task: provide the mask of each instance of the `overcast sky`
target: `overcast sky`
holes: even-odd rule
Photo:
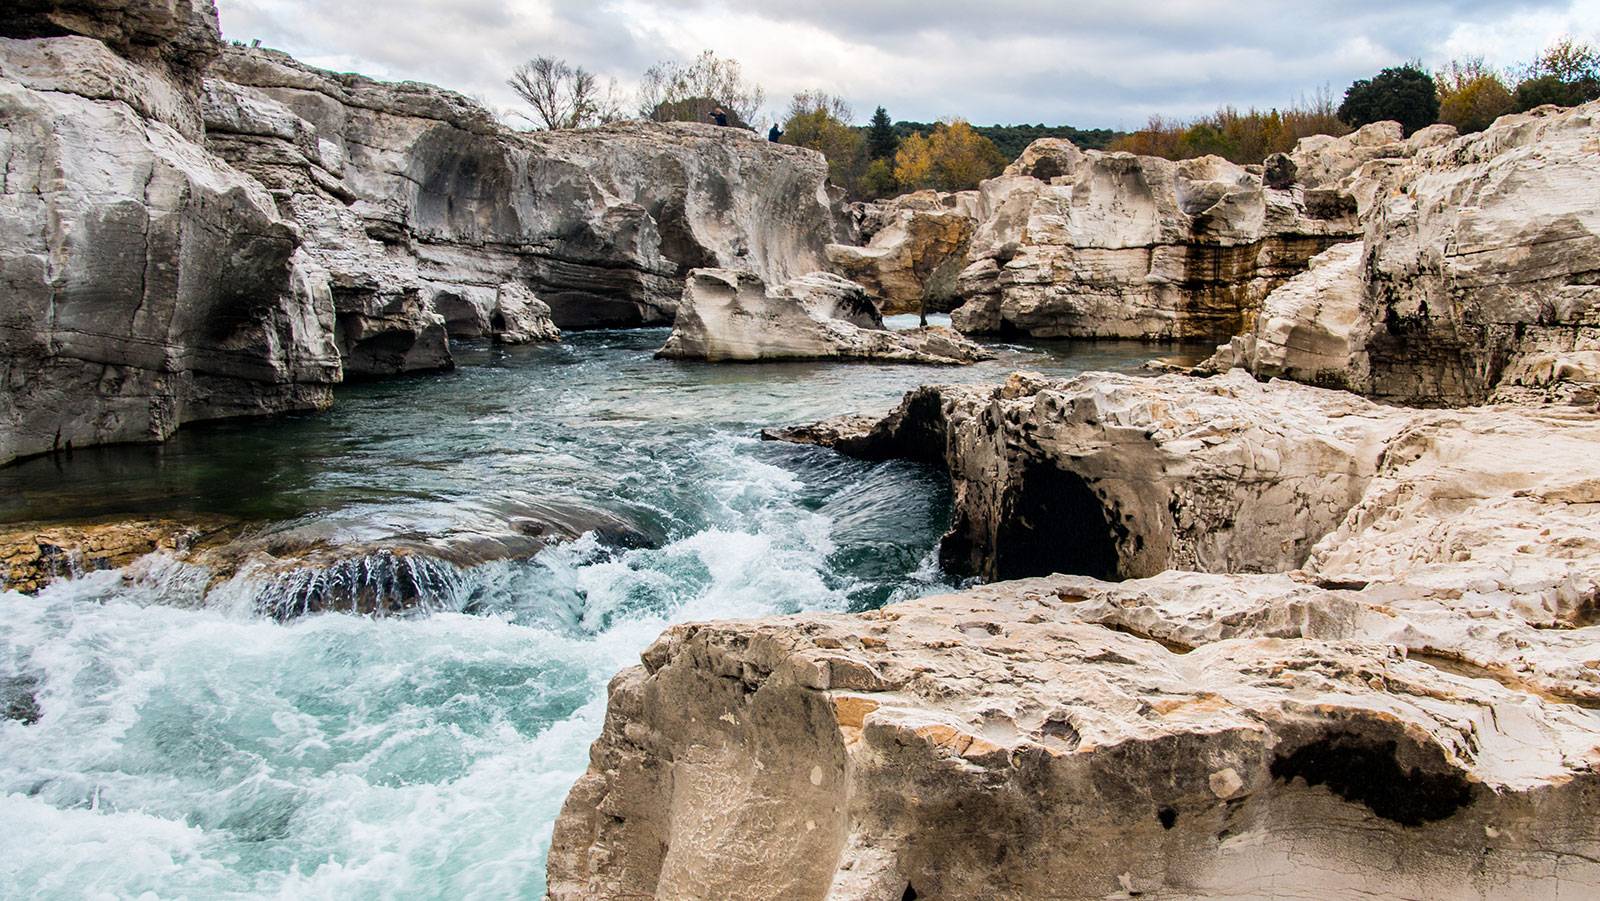
[[[1247,0],[986,0],[393,0],[380,4],[298,0],[219,0],[225,37],[281,48],[314,65],[384,78],[424,80],[480,97],[501,110],[515,107],[503,79],[520,60],[549,53],[618,79],[629,92],[642,70],[662,58],[689,58],[705,48],[738,59],[767,92],[774,111],[796,90],[817,88],[844,96],[862,121],[880,103],[897,119],[927,120],[956,115],[981,124],[1039,122],[1090,127],[1134,128],[1154,113],[1180,117],[1209,112],[1222,103],[1270,108],[1327,85],[1339,96],[1353,79],[1413,58],[1434,65],[1458,56],[1481,55],[1497,66],[1516,64],[1564,33],[1591,40],[1600,37],[1600,0],[1360,0],[1270,3]]]

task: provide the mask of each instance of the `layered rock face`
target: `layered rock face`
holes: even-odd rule
[[[1182,340],[1233,335],[1252,322],[1264,296],[1304,268],[1310,257],[1359,233],[1354,203],[1328,202],[1300,187],[1267,188],[1257,174],[1214,157],[1175,163],[1157,158],[1091,151],[1079,155],[1057,153],[1019,160],[1017,170],[1050,173],[1051,182],[1020,173],[985,183],[980,204],[983,216],[957,290],[965,302],[954,314],[957,327],[969,333],[1022,333],[1036,336]]]
[[[511,281],[526,285],[550,308],[558,327],[577,328],[671,323],[685,274],[697,267],[745,268],[774,284],[821,268],[823,247],[842,235],[821,155],[760,140],[749,132],[692,124],[629,123],[585,132],[511,133],[465,97],[421,84],[389,84],[312,69],[276,52],[232,48],[213,68],[211,139],[220,153],[284,193],[301,222],[326,224],[329,206],[347,208],[337,230],[310,234],[310,244],[338,261],[329,269],[348,272],[352,292],[415,293],[430,311],[437,295],[492,290]]]
[[[559,328],[669,323],[687,272],[703,265],[743,268],[775,284],[822,268],[824,246],[847,237],[820,155],[710,126],[631,124],[577,133],[517,134],[468,99],[424,84],[393,85],[314,70],[276,52],[222,46],[210,3],[25,0],[0,12],[0,205],[0,278],[8,297],[0,316],[0,460],[94,443],[164,439],[184,421],[326,407],[341,378],[449,367],[451,335],[519,342],[554,339]]]
[[[1600,458],[1600,415],[1556,407],[1500,407],[1438,412],[1381,407],[1349,394],[1236,376],[1218,379],[1087,377],[1055,383],[1020,376],[1001,389],[922,389],[881,425],[842,420],[793,435],[862,455],[910,455],[949,466],[957,491],[955,547],[993,574],[1025,548],[1040,572],[1088,572],[1100,563],[1120,585],[1078,575],[1011,582],[864,613],[674,628],[613,682],[607,725],[557,825],[550,860],[551,897],[823,898],[1152,896],[1270,898],[1313,890],[1320,897],[1567,897],[1600,889],[1600,828],[1586,811],[1597,800],[1600,670],[1592,635],[1600,602]]]
[[[196,68],[217,44],[215,8],[209,5],[128,3],[101,17],[95,4],[24,4],[0,14],[0,32],[59,37],[0,38],[0,281],[0,464],[20,456],[97,443],[164,439],[186,421],[325,407],[341,374],[326,281],[300,251],[298,229],[283,219],[261,185],[204,151]],[[112,44],[76,35],[73,30],[107,38]]]
[[[1329,169],[1372,198],[1361,256],[1344,247],[1266,301],[1267,314],[1212,362],[1213,370],[1238,365],[1264,377],[1277,375],[1338,386],[1391,401],[1426,406],[1453,406],[1500,398],[1550,398],[1592,402],[1600,391],[1600,214],[1592,200],[1600,190],[1600,103],[1568,110],[1544,108],[1525,115],[1505,117],[1485,132],[1418,148],[1409,158],[1381,158],[1350,168],[1351,154],[1330,154],[1347,162]]]
[[[824,272],[803,276],[769,290],[759,277],[748,272],[707,268],[691,273],[672,334],[657,356],[664,358],[724,362],[749,362],[779,360],[844,360],[951,365],[975,362],[992,356],[980,346],[947,328],[887,331],[879,312],[860,285]]]

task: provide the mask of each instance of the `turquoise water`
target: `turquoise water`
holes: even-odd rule
[[[866,609],[947,587],[932,554],[949,515],[948,485],[916,464],[849,461],[816,449],[757,442],[758,428],[889,407],[910,387],[932,381],[995,381],[1019,367],[1062,375],[1088,369],[1132,369],[1159,351],[1134,345],[1000,347],[1001,360],[968,369],[798,364],[719,367],[652,360],[664,330],[575,334],[560,346],[508,349],[462,347],[458,372],[345,387],[333,413],[188,429],[165,447],[103,448],[0,470],[0,519],[9,521],[139,513],[222,513],[250,518],[262,534],[313,534],[333,543],[418,539],[446,544],[502,533],[509,521],[532,519],[590,532],[525,559],[496,560],[456,571],[449,599],[410,617],[311,616],[283,623],[258,614],[248,573],[206,594],[207,573],[166,559],[55,584],[37,597],[0,593],[0,694],[34,696],[38,722],[0,719],[0,897],[321,898],[538,898],[552,823],[602,724],[606,683],[672,622],[805,611]]]

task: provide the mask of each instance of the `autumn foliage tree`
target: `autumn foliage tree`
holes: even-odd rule
[[[928,188],[946,191],[960,191],[974,188],[982,181],[1000,174],[1008,162],[993,142],[981,136],[964,119],[950,119],[939,122],[930,134],[914,134],[902,141],[895,157],[894,177],[901,187],[914,190]]]
[[[1463,133],[1472,133],[1484,130],[1502,115],[1515,111],[1515,99],[1499,75],[1479,57],[1458,61],[1453,61],[1438,72],[1435,77],[1440,102],[1439,121],[1453,126]]]
[[[851,106],[840,98],[818,91],[807,91],[796,94],[792,99],[783,126],[782,143],[818,150],[828,159],[830,180],[858,195],[858,183],[866,167],[866,142],[861,132],[848,123],[853,117]]]
[[[1211,114],[1189,122],[1152,117],[1145,128],[1113,140],[1109,149],[1178,160],[1216,154],[1238,164],[1258,164],[1271,154],[1291,151],[1300,139],[1316,134],[1343,135],[1351,128],[1337,118],[1330,92],[1323,90],[1280,109],[1240,111],[1228,105]]]

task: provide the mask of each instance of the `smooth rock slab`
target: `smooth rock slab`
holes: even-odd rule
[[[779,360],[846,360],[945,365],[968,364],[991,356],[980,346],[947,328],[892,331],[884,328],[881,316],[860,285],[824,272],[798,278],[771,290],[753,273],[727,270],[698,270],[691,274],[671,337],[657,355],[663,358],[703,360],[714,362],[749,362]]]

